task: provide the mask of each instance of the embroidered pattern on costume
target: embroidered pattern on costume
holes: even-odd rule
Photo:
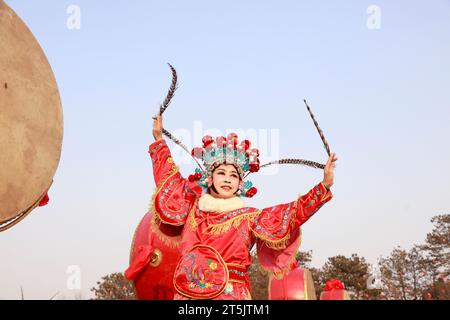
[[[248,234],[246,231],[248,229],[240,228],[240,233],[246,242],[247,244],[248,250],[249,250],[253,247],[253,243],[252,243]]]
[[[244,272],[239,271],[234,269],[229,269],[229,272],[232,273],[236,274],[242,277],[245,277],[246,273]]]
[[[272,233],[267,230],[262,226],[259,224],[259,220],[257,219],[255,220],[256,230],[256,231],[260,231],[265,234],[268,238],[278,237],[285,234],[286,232],[289,221],[291,209],[292,204],[290,202],[285,210],[284,209],[283,216],[283,223],[282,221],[283,226],[282,226],[281,230],[275,233]],[[272,207],[270,212],[272,212],[277,209],[276,207]],[[261,220],[263,219],[262,217]]]
[[[166,187],[161,189],[161,195],[159,201],[161,212],[166,216],[171,219],[179,221],[183,221],[189,211],[189,203],[186,203],[185,208],[182,212],[182,213],[174,215],[167,211],[163,210],[163,202],[171,190],[174,183],[178,182],[178,180],[174,179],[169,183],[170,184]]]
[[[247,208],[243,208],[228,212],[228,213],[219,219],[219,223],[222,223],[230,219],[234,218],[243,213],[247,213],[251,210],[255,210],[254,209],[250,207],[245,207]]]
[[[212,275],[213,271],[217,269],[217,263],[211,259],[207,259],[206,262],[209,268],[204,269],[203,265],[196,265],[197,256],[193,252],[185,256],[184,260],[186,261],[191,260],[191,264],[180,267],[185,271],[186,276],[189,282],[189,288],[193,289],[196,288],[207,289],[212,288],[216,290],[221,288],[221,286],[212,283]]]
[[[322,193],[319,187],[320,186],[316,186],[314,194],[314,198],[310,202],[305,208],[306,209],[307,209],[313,206],[318,200],[318,196],[321,195],[322,195]],[[323,205],[323,203],[319,205],[317,205],[319,206],[312,211],[313,212],[308,213],[308,218],[315,214]]]
[[[235,298],[234,289],[233,285],[231,284],[233,283],[228,282],[224,290],[224,294],[226,295],[230,295]]]

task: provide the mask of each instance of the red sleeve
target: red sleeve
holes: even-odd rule
[[[291,232],[295,231],[313,215],[327,202],[332,198],[332,193],[324,187],[323,183],[319,183],[306,194],[300,197],[295,201],[263,209],[257,217],[253,221],[251,227],[254,235],[261,240],[268,246],[275,249],[284,249],[289,241]]]
[[[308,220],[327,202],[332,199],[333,195],[331,191],[326,189],[322,182],[313,188],[306,194],[298,198],[298,200],[294,202],[296,207],[295,214],[293,217],[294,226],[300,226]]]
[[[156,190],[152,200],[152,205],[156,214],[161,222],[172,225],[183,225],[189,212],[194,208],[197,197],[195,193],[188,186],[187,180],[183,178],[174,162],[169,149],[165,141],[161,139],[151,144],[149,150],[153,166],[153,173],[156,186]]]
[[[307,194],[300,197],[295,201],[263,209],[257,217],[252,221],[250,227],[256,239],[258,258],[262,268],[278,278],[288,273],[296,264],[295,258],[301,243],[301,233],[300,226],[304,223],[326,203],[332,198],[332,193],[328,190],[320,183],[310,190]]]

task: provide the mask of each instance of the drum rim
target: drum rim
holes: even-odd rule
[[[40,202],[45,196],[53,183],[53,179],[50,185],[43,194],[39,197],[37,201],[36,201],[27,209],[18,214],[14,217],[3,221],[0,221],[0,232],[6,231],[17,224],[21,221],[33,211],[38,206]]]

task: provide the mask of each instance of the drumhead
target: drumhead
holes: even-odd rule
[[[12,220],[34,208],[51,184],[60,159],[63,133],[63,118],[60,98],[54,75],[43,51],[33,35],[18,16],[4,2],[0,0],[0,37],[1,41],[0,60],[0,213],[0,225]]]

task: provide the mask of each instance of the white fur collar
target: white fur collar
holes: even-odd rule
[[[230,211],[238,209],[245,207],[245,205],[241,198],[237,196],[227,199],[215,198],[209,194],[205,192],[200,198],[198,202],[198,206],[200,210],[207,212],[223,212]]]

